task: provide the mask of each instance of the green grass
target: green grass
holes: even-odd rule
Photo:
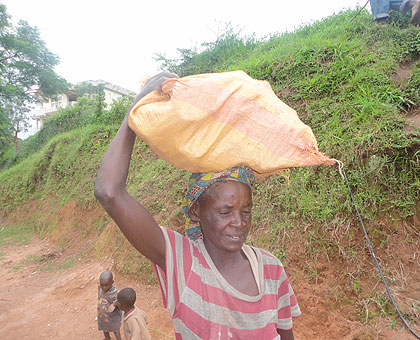
[[[19,265],[14,265],[10,268],[12,269],[9,269],[9,272],[17,272],[23,270],[23,267]]]
[[[39,270],[47,271],[52,272],[59,272],[72,267],[77,263],[75,259],[67,259],[62,263],[57,263],[54,261],[47,261],[47,263],[42,263],[44,264],[40,265]]]
[[[32,255],[28,255],[25,259],[24,258],[21,262],[22,265],[33,264],[38,264],[42,262],[43,262],[43,258],[41,256],[34,254],[30,254]]]
[[[10,226],[0,226],[0,246],[17,245],[19,246],[27,244],[30,242],[35,231],[33,226],[25,221],[23,223]],[[2,253],[1,257],[4,257],[4,254]]]
[[[34,264],[39,268],[37,269],[41,271],[58,272],[70,268],[76,265],[77,262],[75,258],[69,258],[62,261],[54,254],[50,256],[41,255],[34,254],[29,255],[19,263],[18,267],[21,268],[26,265]]]

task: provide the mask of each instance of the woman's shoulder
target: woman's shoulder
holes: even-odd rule
[[[187,238],[187,237],[183,235],[179,232],[168,227],[162,226],[160,226],[161,229],[165,237],[168,237],[172,239],[181,240],[183,240],[192,241]]]
[[[265,249],[252,246],[250,246],[255,252],[257,255],[257,257],[259,253],[261,255],[259,256],[262,260],[264,264],[266,264],[279,265],[280,267],[284,267],[283,266],[280,260],[273,254],[269,251]]]
[[[197,243],[200,241],[196,240],[191,240],[187,237],[183,235],[179,232],[170,228],[166,227],[160,226],[161,229],[165,238],[165,243],[170,244],[170,245],[179,249],[182,248],[188,248],[193,249],[193,247],[197,248]]]

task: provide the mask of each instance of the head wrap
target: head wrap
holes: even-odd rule
[[[219,172],[193,173],[190,177],[187,191],[184,199],[183,210],[186,217],[186,236],[191,239],[194,240],[202,238],[201,228],[198,222],[192,221],[189,214],[189,210],[192,204],[197,201],[201,194],[205,192],[209,186],[217,182],[225,182],[231,180],[241,182],[247,185],[252,189],[252,187],[255,182],[255,177],[251,168],[244,166],[235,166],[235,167]]]

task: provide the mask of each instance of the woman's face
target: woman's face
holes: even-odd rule
[[[216,249],[232,253],[240,250],[244,242],[251,227],[252,207],[252,198],[251,189],[246,185],[240,182],[231,181],[214,184],[215,186],[202,195],[206,195],[198,204],[197,211],[204,238],[204,242],[208,251]]]

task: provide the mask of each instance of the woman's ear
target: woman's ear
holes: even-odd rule
[[[191,206],[189,209],[189,213],[190,219],[194,222],[200,222],[200,205],[196,200]]]

